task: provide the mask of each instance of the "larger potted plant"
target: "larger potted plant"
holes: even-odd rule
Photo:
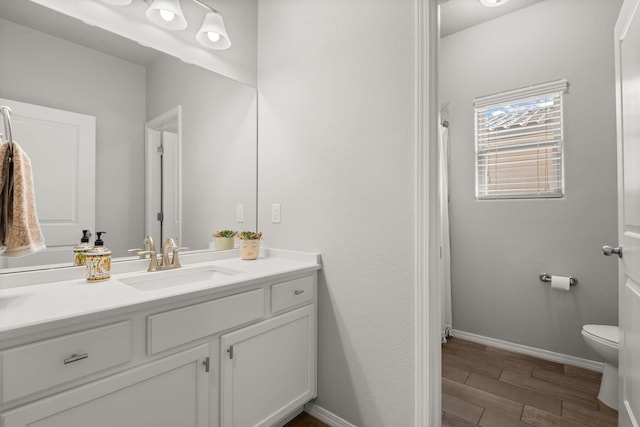
[[[258,258],[260,250],[260,240],[262,237],[262,232],[242,231],[237,235],[240,240],[239,252],[241,259],[246,260],[254,260]]]

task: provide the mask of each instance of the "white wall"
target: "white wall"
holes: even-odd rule
[[[5,98],[94,116],[97,118],[96,149],[96,227],[107,232],[105,239],[106,245],[118,256],[126,255],[126,248],[138,247],[141,243],[139,230],[143,229],[144,195],[144,171],[143,148],[145,109],[145,71],[142,67],[73,43],[68,42],[0,19],[0,94]],[[51,165],[55,168],[55,158]],[[20,135],[14,135],[18,141]]]
[[[597,0],[548,0],[445,38],[441,41],[440,100],[450,103],[451,173],[451,221],[453,324],[455,329],[575,356],[598,359],[585,345],[580,333],[582,325],[588,323],[617,324],[617,260],[602,256],[601,246],[617,242],[615,114],[614,103],[613,28],[621,1]],[[474,147],[473,98],[561,78],[569,79],[569,92],[565,98],[565,171],[566,195],[562,199],[538,200],[476,201],[474,197]],[[538,275],[544,273],[576,276],[580,284],[569,292],[554,291],[538,280]]]
[[[256,89],[199,67],[184,63],[174,58],[163,55],[147,67],[147,121],[179,105],[182,105],[183,221],[183,245],[193,248],[207,248],[215,231],[225,229],[254,230],[256,225],[257,99]],[[244,223],[236,223],[236,204],[244,205]]]
[[[414,227],[414,0],[270,0],[259,3],[258,63],[259,115],[259,225],[269,246],[322,253],[323,265],[319,284],[318,405],[358,426],[413,426],[414,366]],[[270,224],[271,203],[282,203],[282,224]]]

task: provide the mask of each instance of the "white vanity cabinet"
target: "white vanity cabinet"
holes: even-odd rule
[[[26,427],[30,426],[47,427],[176,427],[209,427],[209,376],[206,366],[209,350],[207,344],[126,371],[15,409],[0,416],[3,427]]]
[[[221,341],[221,426],[226,427],[269,426],[314,397],[316,393],[315,332],[315,313],[313,304],[222,336]]]
[[[316,396],[316,270],[284,275],[282,279],[266,278],[219,291],[204,292],[196,296],[184,295],[177,300],[167,299],[112,316],[104,315],[83,328],[86,319],[61,329],[51,329],[65,333],[38,333],[38,340],[18,339],[17,346],[0,342],[0,427],[229,427],[267,427],[276,424]]]
[[[132,357],[132,328],[130,320],[54,338],[22,346],[5,351],[0,354],[2,386],[0,395],[3,402],[20,398],[42,390],[99,372],[130,361]]]

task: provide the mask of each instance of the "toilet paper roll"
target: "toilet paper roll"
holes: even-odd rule
[[[551,278],[551,288],[554,289],[567,291],[570,290],[570,279],[569,277],[552,275]]]

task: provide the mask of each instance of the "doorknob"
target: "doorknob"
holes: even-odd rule
[[[615,254],[622,258],[622,247],[620,246],[615,248],[610,246],[603,246],[602,251],[603,249],[603,254],[606,256],[610,256],[613,254]]]

